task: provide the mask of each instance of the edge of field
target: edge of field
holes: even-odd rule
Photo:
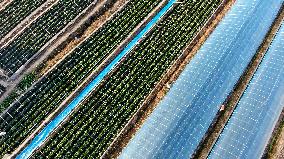
[[[264,159],[266,158],[271,159],[284,159],[284,109],[283,109],[279,119],[274,129],[272,137],[271,137],[269,142],[267,146],[264,155],[261,157]]]

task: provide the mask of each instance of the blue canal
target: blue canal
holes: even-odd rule
[[[119,62],[128,52],[130,52],[139,41],[141,39],[148,33],[151,29],[162,17],[173,5],[176,1],[177,0],[170,0],[151,20],[144,28],[142,31],[137,34],[137,35],[124,49],[103,71],[99,73],[99,74],[91,83],[86,86],[83,90],[70,104],[43,129],[31,142],[16,158],[19,159],[28,158],[38,147],[42,145],[49,135],[51,133],[57,128],[60,124],[72,111],[78,104],[82,102],[87,95],[94,89],[96,88],[96,87],[104,78]]]

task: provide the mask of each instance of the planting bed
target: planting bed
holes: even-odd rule
[[[48,0],[13,0],[9,5],[4,8],[6,9],[0,10],[0,39],[2,39],[10,31],[25,18],[40,6]]]
[[[183,48],[189,43],[220,3],[220,0],[210,0],[201,2],[193,1],[189,1],[176,5],[173,9],[153,30],[130,54],[99,88],[93,92],[83,104],[79,105],[79,110],[71,115],[69,120],[54,135],[32,158],[61,158],[73,156],[77,158],[84,157],[97,158],[102,155],[109,145],[131,117],[137,110],[139,106],[154,87],[164,73],[181,53]]]
[[[153,8],[159,4],[160,0],[151,0],[143,1],[135,0],[128,3],[126,7],[122,10],[111,20],[78,47],[68,56],[54,69],[45,76],[30,90],[21,97],[0,119],[0,130],[4,131],[8,134],[0,138],[0,157],[6,153],[10,153],[12,151],[51,113],[73,92],[80,83],[86,79],[91,72],[95,70],[100,63],[122,42],[143,19],[151,12]]]

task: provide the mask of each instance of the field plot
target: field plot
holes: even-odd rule
[[[23,65],[33,56],[53,37],[58,33],[70,22],[87,7],[93,2],[96,2],[96,0],[76,0],[72,1],[66,0],[60,0],[60,1],[35,21],[27,28],[13,41],[9,45],[5,47],[0,49],[0,68],[4,69],[9,77],[14,73]]]
[[[161,1],[159,0],[149,0],[141,2],[140,0],[135,0],[128,3],[126,7],[122,10],[111,20],[78,47],[53,70],[49,73],[36,84],[33,89],[24,94],[0,119],[0,130],[7,133],[5,136],[0,138],[0,157],[7,153],[11,153],[38,125],[66,99],[68,95],[70,95],[82,81],[87,78],[89,74],[97,68],[97,67],[133,30]]]
[[[209,157],[213,159],[216,158],[223,159],[232,158],[230,159],[239,158],[261,158],[277,121],[284,106],[284,64],[284,29],[283,22],[282,26],[276,36],[258,69],[245,92],[242,97],[220,136]]]
[[[0,10],[0,39],[1,39],[23,20],[25,18],[40,6],[48,0],[13,0],[9,5],[4,8],[6,9]]]
[[[214,1],[204,1],[200,2],[194,1],[189,1],[176,5],[170,13],[159,23],[156,26],[149,35],[145,37],[129,55],[101,86],[88,97],[85,102],[78,106],[79,110],[72,114],[69,121],[62,125],[58,130],[36,154],[32,158],[61,158],[74,156],[78,158],[82,157],[99,158],[131,117],[136,111],[145,98],[159,80],[161,76],[170,66],[177,57],[181,54],[181,50],[189,43],[220,3],[220,1]],[[200,11],[198,14],[196,10]]]
[[[175,0],[171,0],[158,12],[138,34],[129,43],[111,62],[111,63],[104,68],[84,89],[75,97],[71,103],[67,105],[65,109],[61,112],[36,136],[33,140],[17,157],[18,158],[25,158],[33,153],[33,151],[37,149],[40,145],[42,145],[47,138],[50,134],[52,132],[65,120],[72,111],[73,109],[77,107],[79,103],[80,103],[91,93],[93,89],[97,87],[106,76],[119,62],[129,51],[133,49],[133,48],[141,38],[143,38],[150,30],[162,17],[173,5],[175,2]]]
[[[275,18],[282,3],[282,0],[275,1],[275,0],[266,1],[258,0],[238,0],[232,8],[198,52],[191,62],[187,66],[178,79],[164,98],[138,131],[137,133],[122,152],[119,158],[190,158],[195,151],[208,129],[220,107],[230,93],[236,83],[257,50]]]

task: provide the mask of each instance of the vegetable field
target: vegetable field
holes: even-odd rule
[[[130,54],[126,60],[122,62],[118,69],[112,73],[108,79],[96,90],[87,98],[83,104],[79,105],[79,110],[71,115],[70,119],[58,131],[32,158],[67,158],[71,157],[80,158],[86,157],[95,158],[101,156],[119,132],[136,111],[145,98],[154,87],[161,77],[181,53],[182,49],[191,41],[194,36],[217,7],[220,2],[219,0],[209,0],[200,2],[194,1],[188,1],[175,6],[175,7],[153,30]]]
[[[2,116],[0,126],[0,130],[4,131],[8,134],[4,137],[0,138],[0,156],[1,156],[14,150],[49,114],[54,111],[67,96],[71,94],[76,88],[91,72],[95,70],[100,63],[113,51],[151,11],[155,7],[159,4],[160,0],[155,1],[151,0],[143,1],[135,0],[128,3],[126,7],[118,13],[106,24],[78,47],[53,70],[43,78],[28,92],[23,95],[19,100],[19,102],[15,103],[8,112]]]
[[[284,17],[283,0],[150,0],[4,0],[0,0],[0,74],[0,158],[32,159],[91,158],[187,158],[192,155],[201,147],[206,147],[207,135],[217,135],[209,130],[219,131],[214,126],[215,119],[228,113],[227,106],[224,102],[234,97],[235,84],[243,81],[245,69],[251,70],[258,66],[248,65],[258,50],[262,50],[276,30],[274,24]],[[278,73],[264,77],[272,80],[281,74],[279,59],[272,58],[264,60],[268,64],[279,67]],[[263,103],[264,99],[258,102],[259,97],[245,103],[245,110],[252,110],[253,102]],[[276,88],[281,82],[273,82],[265,80]],[[250,94],[263,93],[256,88]],[[239,154],[239,145],[231,144]],[[257,116],[249,119],[258,122]],[[273,97],[276,104],[280,99]],[[263,138],[261,148],[265,147]],[[278,117],[273,115],[273,122]],[[232,127],[240,123],[235,122]],[[255,148],[251,152],[259,151]],[[259,128],[254,132],[259,132]]]
[[[34,55],[53,37],[58,33],[70,22],[87,7],[96,0],[59,0],[59,2],[35,21],[22,33],[13,41],[9,45],[5,47],[0,49],[0,68],[4,69],[9,77],[14,73],[23,65]]]
[[[9,5],[4,8],[6,9],[1,10],[0,13],[0,39],[1,39],[8,33],[18,24],[41,5],[47,1],[48,0],[13,0]]]

